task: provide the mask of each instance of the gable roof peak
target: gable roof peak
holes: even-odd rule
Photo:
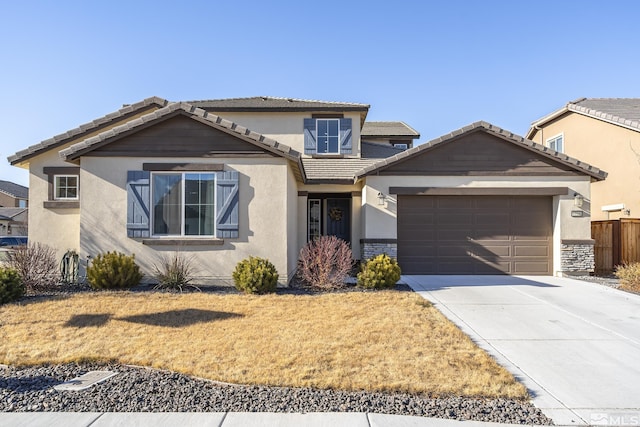
[[[364,168],[356,173],[355,180],[387,167],[395,163],[416,155],[421,152],[432,149],[437,146],[454,140],[463,135],[479,131],[484,131],[492,134],[508,142],[537,153],[543,156],[567,165],[588,175],[598,180],[606,179],[607,173],[593,166],[534,142],[514,133],[504,129],[485,121],[477,121],[425,143],[404,151],[398,154],[381,160],[370,166]]]
[[[118,110],[79,126],[66,132],[40,142],[16,153],[8,157],[10,164],[14,165],[19,163],[52,148],[58,147],[81,135],[107,126],[113,122],[121,118],[132,115],[149,107],[154,105],[161,108],[171,104],[168,100],[155,96],[151,96],[133,104],[126,104]]]

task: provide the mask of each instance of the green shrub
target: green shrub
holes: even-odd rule
[[[8,303],[19,299],[25,294],[25,287],[17,271],[12,268],[0,268],[0,304]]]
[[[616,267],[615,275],[620,279],[620,287],[623,289],[635,292],[640,292],[640,263],[631,263],[622,265]]]
[[[198,289],[196,286],[191,284],[193,277],[192,258],[186,256],[181,252],[176,252],[171,255],[163,255],[159,264],[154,266],[154,276],[158,283],[156,288],[165,289],[172,289],[182,291],[184,287],[189,286]]]
[[[260,294],[272,292],[276,291],[277,282],[279,276],[275,267],[271,262],[266,259],[251,256],[247,259],[241,261],[237,264],[233,273],[233,278],[236,288],[241,291],[247,293],[256,293]]]
[[[139,267],[135,262],[135,255],[128,256],[115,251],[97,255],[92,261],[90,265],[87,269],[87,278],[92,289],[122,289],[134,287],[139,283],[143,276],[140,272]]]
[[[353,265],[352,252],[348,245],[345,241],[334,236],[321,236],[307,243],[301,250],[299,254],[297,274],[300,279],[307,285],[320,290],[330,290],[343,287]]]
[[[362,265],[361,270],[357,276],[357,285],[370,289],[393,288],[401,277],[401,271],[397,261],[385,254],[381,254],[373,258],[369,259],[366,263]]]

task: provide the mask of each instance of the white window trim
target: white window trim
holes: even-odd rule
[[[407,143],[396,143],[392,145],[395,148],[407,150],[409,147]]]
[[[150,204],[149,209],[151,237],[160,239],[165,238],[177,238],[200,239],[208,239],[215,238],[217,234],[217,207],[216,203],[217,199],[217,176],[215,172],[201,171],[189,171],[181,172],[159,171],[157,172],[151,172],[150,181]],[[214,192],[213,196],[214,204],[214,214],[213,233],[210,235],[186,235],[184,230],[185,226],[185,181],[184,176],[187,174],[212,174],[214,178]],[[181,176],[181,234],[154,234],[155,225],[154,224],[155,216],[153,195],[154,187],[154,175],[177,175]]]
[[[560,153],[564,153],[564,135],[565,134],[561,133],[547,139],[546,142],[546,146],[551,149],[551,143],[558,140],[560,138],[562,142],[562,148],[561,150],[557,150],[557,146],[556,144],[556,148],[552,148],[556,151]]]
[[[79,175],[69,174],[57,174],[53,176],[53,200],[59,200],[63,201],[68,200],[79,200],[79,185],[80,179]],[[57,197],[59,187],[58,182],[58,178],[76,178],[76,197]],[[69,188],[71,187],[66,187]]]
[[[309,220],[311,212],[311,206],[312,202],[318,202],[320,210],[319,216],[319,220],[320,236],[324,235],[323,234],[323,229],[322,231],[323,223],[322,213],[323,209],[322,204],[322,199],[311,198],[307,200],[307,242],[311,242],[311,225]]]
[[[340,118],[316,118],[316,155],[337,155],[341,154],[340,127]],[[334,121],[338,122],[338,147],[337,145],[338,151],[336,152],[319,152],[319,141],[320,135],[318,129],[318,122],[322,120],[323,121]],[[328,149],[328,142],[327,147]]]

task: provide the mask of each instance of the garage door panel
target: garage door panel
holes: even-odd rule
[[[398,259],[405,274],[552,274],[552,206],[550,197],[512,196],[398,196]]]
[[[516,246],[514,255],[518,257],[541,257],[546,258],[550,255],[548,246],[535,246],[529,245],[527,246]]]

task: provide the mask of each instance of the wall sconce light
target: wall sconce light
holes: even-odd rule
[[[574,206],[580,208],[583,206],[584,198],[583,196],[577,193],[574,193]]]
[[[630,209],[624,209],[623,212],[624,215],[626,216],[630,216]]]
[[[377,196],[378,200],[378,205],[383,206],[384,206],[385,202],[385,195],[381,192],[379,192]]]

